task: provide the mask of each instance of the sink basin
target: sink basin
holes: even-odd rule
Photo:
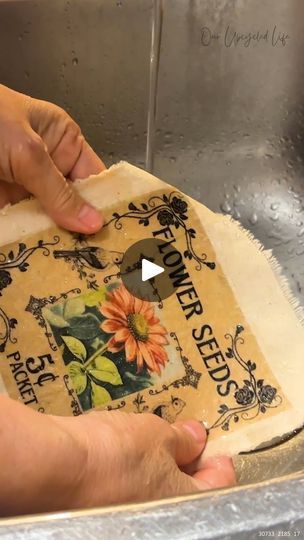
[[[159,0],[57,0],[36,2],[32,0],[1,0],[0,5],[0,81],[14,89],[60,104],[79,122],[87,138],[109,166],[122,158],[144,168],[149,167],[154,173],[205,204],[213,210],[231,215],[254,234],[278,259],[295,295],[303,306],[304,272],[304,36],[303,30],[304,6],[302,0],[168,0],[163,3]],[[68,538],[72,527],[74,535],[90,530],[93,537],[102,526],[105,539],[121,532],[121,539],[130,534],[130,520],[134,520],[134,538],[152,538],[157,528],[157,538],[256,538],[258,531],[291,531],[290,536],[304,529],[304,432],[299,431],[265,449],[238,456],[235,460],[239,483],[236,489],[137,506],[2,522],[1,536],[10,540],[18,532],[32,538],[41,538],[43,534],[53,534],[52,538]],[[151,54],[151,31],[154,19],[154,47]]]

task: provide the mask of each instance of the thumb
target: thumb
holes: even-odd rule
[[[177,422],[171,425],[171,427],[174,431],[175,435],[173,442],[173,456],[178,466],[187,465],[196,459],[202,452],[205,446],[207,436],[205,428],[197,421],[189,420],[190,421]]]
[[[196,472],[193,476],[196,486],[200,489],[211,489],[231,486],[236,484],[236,475],[232,459],[227,456],[213,456],[204,460],[201,466],[201,469]]]
[[[27,191],[36,197],[49,215],[57,224],[69,230],[90,234],[98,231],[103,226],[103,219],[99,212],[89,204],[85,202],[73,187],[67,181],[55,165],[47,151],[45,144],[42,140],[33,130],[27,133],[23,143],[18,145],[12,165],[15,181],[25,187]]]

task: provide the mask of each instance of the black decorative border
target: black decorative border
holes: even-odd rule
[[[227,333],[224,337],[230,341],[230,346],[226,352],[226,356],[228,360],[235,360],[247,374],[248,378],[243,379],[244,386],[235,391],[234,398],[238,406],[230,407],[224,403],[219,406],[218,413],[221,414],[209,429],[209,431],[219,427],[225,431],[229,431],[231,421],[238,422],[241,417],[244,420],[251,420],[261,414],[265,414],[267,410],[278,407],[283,401],[281,396],[277,393],[277,389],[268,384],[262,379],[257,379],[254,373],[257,368],[256,364],[250,360],[244,360],[240,354],[238,346],[244,344],[244,338],[239,336],[244,330],[243,326],[237,325],[234,335]]]
[[[122,401],[117,404],[113,405],[108,405],[105,409],[108,411],[118,410],[124,408],[126,404],[126,402],[124,401]]]
[[[37,298],[31,295],[28,303],[25,309],[25,311],[32,313],[35,318],[38,322],[39,326],[44,329],[44,332],[47,339],[50,347],[53,351],[57,351],[58,349],[57,345],[52,341],[53,335],[52,333],[48,331],[48,327],[42,311],[47,305],[51,305],[57,302],[62,299],[66,300],[70,294],[81,294],[81,291],[78,287],[67,292],[63,293],[58,296],[51,296],[47,298]]]
[[[83,259],[75,257],[69,257],[67,256],[63,259],[71,266],[71,270],[77,272],[80,280],[86,282],[86,285],[89,290],[98,290],[98,285],[95,273],[93,272],[92,267],[88,264],[84,263]],[[74,240],[74,248],[76,253],[80,249],[84,246],[89,248],[88,235],[73,233],[72,236]]]
[[[68,374],[67,374],[63,376],[63,380],[67,391],[68,391],[69,396],[72,398],[71,403],[71,407],[73,412],[73,416],[78,416],[82,414],[83,413],[81,409],[74,390],[69,386],[70,379]]]
[[[197,261],[196,270],[200,271],[204,265],[213,271],[216,267],[216,263],[207,261],[207,256],[205,253],[198,255],[194,250],[192,241],[196,236],[196,231],[192,228],[186,226],[188,207],[188,202],[185,200],[180,192],[174,191],[168,195],[164,194],[161,196],[153,196],[148,199],[148,203],[141,203],[141,208],[138,208],[132,201],[128,206],[129,211],[122,214],[115,212],[112,218],[103,226],[107,226],[113,223],[117,230],[122,229],[122,225],[121,220],[126,218],[138,220],[138,223],[144,226],[148,226],[151,218],[156,214],[160,225],[165,226],[173,225],[176,229],[180,228],[184,230],[187,248],[184,252],[184,257]]]
[[[142,394],[139,391],[133,401],[133,405],[135,406],[136,413],[140,413],[149,412],[150,410]]]
[[[49,247],[56,245],[60,240],[59,236],[53,236],[53,242],[44,242],[43,240],[39,240],[36,246],[28,248],[24,242],[19,244],[18,252],[14,254],[15,253],[11,250],[6,257],[5,253],[0,252],[0,296],[2,296],[3,289],[9,286],[13,281],[11,273],[12,270],[17,269],[21,272],[26,272],[29,266],[28,259],[38,250],[42,250],[43,256],[48,256],[51,254]]]
[[[163,384],[161,389],[150,389],[149,392],[150,395],[156,395],[160,394],[165,391],[169,390],[170,387],[174,388],[178,388],[187,386],[191,386],[195,389],[197,389],[199,381],[202,375],[202,374],[194,370],[190,363],[189,359],[183,354],[183,349],[181,348],[179,340],[175,332],[171,332],[170,336],[177,344],[175,348],[180,354],[181,360],[185,369],[185,376],[181,378],[177,379],[169,384]]]
[[[162,418],[170,423],[175,422],[178,416],[182,411],[187,403],[177,396],[171,395],[171,399],[163,402],[152,405],[152,409],[147,405],[143,395],[138,393],[133,401],[136,413],[145,413],[149,412],[154,414]]]
[[[2,308],[0,306],[0,319],[2,319],[3,320],[5,329],[4,334],[0,335],[0,353],[4,353],[7,343],[9,342],[13,344],[17,343],[17,339],[12,337],[12,330],[16,327],[17,323],[17,320],[13,318],[9,318]]]
[[[105,284],[108,284],[113,278],[116,279],[121,279],[122,276],[130,273],[139,269],[141,269],[142,265],[142,260],[140,260],[132,265],[132,266],[127,267],[124,273],[119,272],[105,276],[103,280]],[[158,304],[158,308],[163,310],[163,302],[155,285],[155,278],[150,278],[149,281],[155,297],[155,302],[159,303]],[[151,262],[154,262],[154,259],[150,258]],[[143,254],[142,257],[144,257]]]
[[[62,258],[71,266],[72,271],[76,271],[80,280],[84,280],[88,289],[98,290],[99,288],[95,272],[99,272],[105,270],[108,264],[103,258],[101,253],[111,255],[120,255],[122,260],[124,254],[102,248],[98,246],[94,246],[88,242],[94,237],[81,234],[77,234],[73,233],[74,244],[73,249],[63,250],[54,250],[53,255],[55,259]],[[117,273],[109,276],[109,279],[115,275],[117,276]],[[120,263],[114,263],[118,265]]]
[[[87,288],[90,290],[94,290],[97,291],[99,287],[97,282],[96,275],[94,272],[88,272],[83,268],[91,268],[88,266],[83,265],[80,261],[76,259],[72,261],[67,259],[67,262],[71,263],[71,267],[72,271],[76,270],[80,279],[81,280],[85,280]]]
[[[95,273],[93,272],[91,266],[87,265],[84,270],[84,265],[81,265],[81,262],[77,260],[71,261],[73,260],[67,260],[67,262],[70,262],[72,270],[77,270],[80,280],[86,280],[86,285],[89,290],[98,290],[98,285]],[[89,246],[89,241],[88,243],[89,236],[82,233],[73,232],[72,234],[74,241],[74,246],[76,250],[81,246]],[[87,269],[91,270],[88,274]]]

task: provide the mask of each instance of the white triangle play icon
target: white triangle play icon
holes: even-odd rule
[[[164,272],[164,268],[146,259],[142,259],[142,281],[144,282]]]

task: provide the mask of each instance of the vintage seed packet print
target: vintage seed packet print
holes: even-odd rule
[[[79,415],[94,409],[114,409],[139,413],[152,412],[170,422],[185,418],[198,418],[209,429],[209,453],[222,449],[231,452],[248,449],[300,425],[304,410],[297,414],[298,406],[284,381],[290,376],[296,385],[298,364],[296,359],[293,374],[289,369],[284,380],[281,367],[274,368],[277,351],[270,353],[256,327],[256,319],[264,316],[260,311],[261,299],[254,305],[254,290],[247,304],[242,301],[243,279],[237,292],[238,273],[233,269],[230,277],[228,264],[219,254],[219,244],[230,229],[230,242],[238,243],[237,233],[246,239],[239,242],[240,249],[247,249],[253,265],[252,253],[256,253],[258,269],[261,256],[269,272],[264,277],[280,290],[278,282],[264,257],[243,232],[228,224],[206,209],[207,221],[202,220],[203,207],[180,192],[134,167],[121,165],[103,174],[105,184],[89,181],[82,186],[94,193],[111,190],[114,195],[101,205],[106,224],[98,234],[91,236],[72,234],[50,225],[39,228],[39,219],[24,232],[16,230],[14,241],[1,241],[0,254],[0,390],[41,412],[62,415]],[[120,266],[125,252],[133,243],[152,237],[163,242],[160,257],[172,285],[172,294],[164,300],[156,294],[154,302],[135,298],[126,287],[120,273]],[[279,306],[290,327],[295,324],[299,344],[296,355],[304,342],[302,328],[287,300],[281,296]],[[20,220],[13,207],[0,221]],[[146,176],[146,184],[136,191],[131,181]],[[114,192],[129,180],[129,192],[116,197]],[[36,213],[33,202],[24,205],[25,216]],[[276,340],[276,331],[273,327],[271,339]],[[223,252],[233,254],[225,245]]]

